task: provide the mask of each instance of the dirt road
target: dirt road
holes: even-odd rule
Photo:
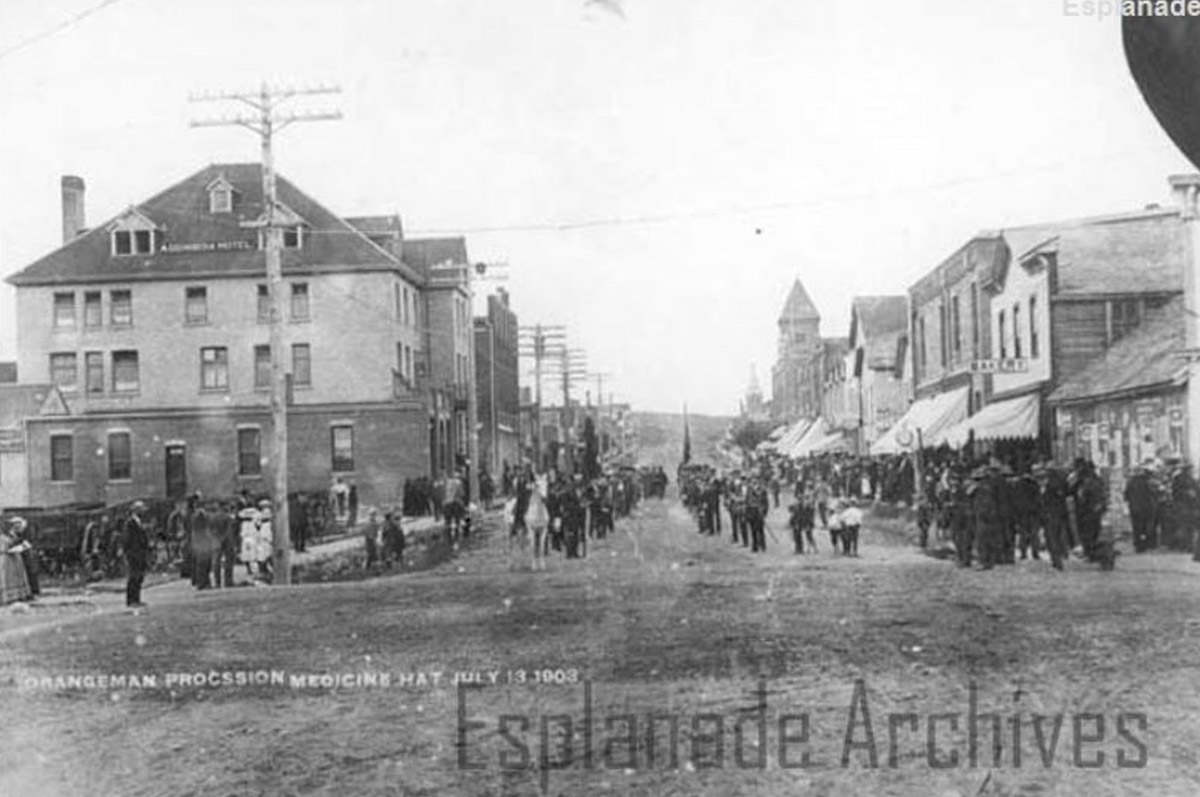
[[[892,535],[867,528],[858,558],[835,557],[819,531],[817,555],[793,556],[777,511],[767,555],[753,555],[724,538],[701,537],[677,502],[650,502],[581,560],[552,559],[547,572],[531,573],[524,558],[510,563],[500,536],[428,572],[352,583],[210,593],[162,603],[142,614],[64,615],[60,624],[6,640],[0,650],[0,795],[370,795],[447,794],[1110,795],[1191,795],[1200,792],[1200,568],[1181,555],[1123,556],[1112,574],[1072,560],[1063,574],[1038,561],[980,573],[927,557]],[[998,757],[990,714],[1000,725]]]

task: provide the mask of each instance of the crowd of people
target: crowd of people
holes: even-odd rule
[[[681,500],[694,515],[699,533],[718,536],[722,533],[722,507],[728,515],[731,540],[757,553],[767,551],[767,536],[774,537],[766,523],[771,507],[781,507],[781,492],[787,487],[795,500],[788,506],[788,524],[795,554],[817,551],[814,533],[817,522],[829,533],[832,552],[857,557],[859,532],[862,522],[861,491],[865,489],[862,480],[870,470],[839,459],[812,460],[801,463],[762,455],[743,467],[722,472],[708,464],[686,465],[679,469]]]
[[[779,507],[779,490],[790,488],[793,500],[788,509],[788,523],[795,553],[816,551],[815,528],[827,529],[833,551],[855,556],[864,507],[876,503],[915,505],[919,546],[929,549],[932,535],[947,548],[960,566],[987,569],[1024,559],[1045,560],[1060,571],[1072,553],[1107,570],[1114,568],[1117,555],[1116,523],[1105,522],[1111,489],[1090,461],[1080,458],[1065,468],[1029,445],[1001,446],[980,458],[947,447],[922,452],[919,491],[913,458],[906,456],[856,457],[839,451],[796,461],[767,451],[755,455],[742,467],[719,471],[710,465],[689,464],[680,467],[680,494],[702,534],[721,534],[723,508],[728,516],[732,539],[757,552],[765,550],[770,529],[764,521],[772,506]],[[1123,491],[1133,529],[1133,550],[1137,553],[1161,548],[1189,552],[1200,562],[1200,488],[1187,463],[1177,456],[1162,461],[1149,459],[1131,471]]]
[[[531,506],[544,503],[547,548],[569,559],[586,557],[589,540],[603,539],[614,530],[617,521],[630,515],[643,497],[648,473],[630,468],[607,468],[589,479],[581,471],[570,475],[553,469],[539,476],[528,463],[513,478],[513,495],[506,512],[511,537],[528,534],[534,522],[530,516]],[[539,478],[545,495],[537,494]]]

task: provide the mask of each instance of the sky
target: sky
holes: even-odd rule
[[[340,109],[343,120],[291,126],[275,143],[279,172],[340,216],[399,213],[409,236],[465,235],[471,260],[506,264],[507,281],[477,285],[484,291],[504,286],[522,323],[565,324],[571,345],[586,349],[588,369],[609,374],[605,390],[643,410],[735,414],[753,366],[768,395],[779,314],[793,279],[801,279],[822,314],[822,335],[845,336],[852,296],[901,293],[978,231],[1169,203],[1168,175],[1194,170],[1160,130],[1128,74],[1117,17],[1082,16],[1079,5],[1053,0],[843,0],[625,0],[623,17],[584,0],[374,0],[0,0],[0,277],[17,271],[61,244],[59,176],[74,173],[87,181],[87,223],[95,226],[209,163],[257,160],[258,139],[242,128],[191,128],[189,120],[237,112],[238,106],[188,102],[193,93],[335,83],[341,94],[293,100],[295,110]],[[17,346],[14,291],[0,287],[0,359],[13,357]]]

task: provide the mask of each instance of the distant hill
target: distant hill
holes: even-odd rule
[[[638,465],[662,466],[669,473],[674,473],[681,460],[683,448],[684,422],[682,413],[633,412],[632,416],[638,431],[639,448],[637,454]],[[688,420],[691,441],[692,461],[717,465],[721,460],[716,448],[734,421],[734,417],[698,415],[689,413]]]

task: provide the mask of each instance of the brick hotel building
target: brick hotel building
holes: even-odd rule
[[[98,227],[84,230],[84,186],[79,178],[63,178],[63,245],[9,278],[17,291],[18,367],[23,383],[57,385],[70,412],[27,419],[29,504],[50,506],[76,501],[116,502],[136,496],[179,496],[194,491],[217,495],[269,490],[272,484],[269,322],[260,222],[264,215],[261,167],[257,164],[210,165]],[[292,490],[324,489],[337,477],[357,485],[363,503],[398,500],[403,479],[431,473],[438,417],[427,376],[430,340],[423,276],[402,257],[398,218],[393,229],[363,221],[362,229],[339,217],[282,177],[278,179],[279,214],[286,222],[283,257],[284,364],[289,374],[289,482]],[[450,335],[457,349],[470,344],[470,320],[462,317]],[[465,359],[455,372],[461,385],[471,382]]]

